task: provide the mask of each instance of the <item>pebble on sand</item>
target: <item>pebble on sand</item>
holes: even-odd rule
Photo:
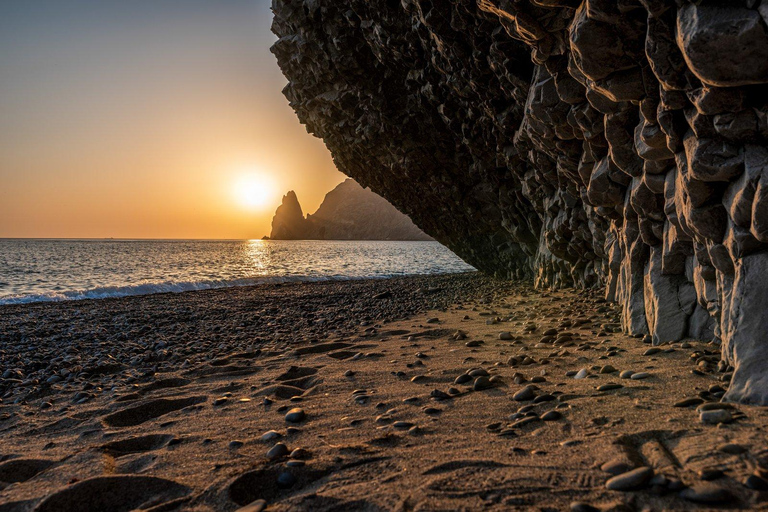
[[[655,475],[652,468],[643,466],[625,473],[620,474],[609,479],[605,485],[608,490],[621,491],[629,491],[641,488]]]
[[[285,422],[296,423],[303,421],[306,417],[304,410],[300,408],[294,408],[289,410],[285,417]]]
[[[734,498],[730,491],[723,487],[709,482],[700,482],[680,492],[680,497],[689,501],[705,504],[715,504],[727,502]]]
[[[729,411],[721,409],[715,410],[704,410],[700,412],[699,418],[702,423],[706,424],[729,423],[732,421],[732,417]]]

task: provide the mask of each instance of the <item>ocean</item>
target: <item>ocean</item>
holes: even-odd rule
[[[359,241],[270,241],[254,240],[212,241],[190,240],[64,240],[0,239],[0,305],[66,300],[94,299],[285,282],[357,279],[462,272],[475,270],[438,242]]]

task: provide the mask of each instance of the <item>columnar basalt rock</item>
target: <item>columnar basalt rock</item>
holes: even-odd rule
[[[280,37],[273,50],[289,83],[284,92],[308,130],[325,141],[340,169],[408,213],[419,226],[479,269],[501,276],[533,279],[541,287],[606,287],[606,298],[623,303],[624,328],[632,334],[650,334],[655,344],[689,336],[722,341],[724,361],[735,369],[727,399],[768,405],[768,261],[768,8],[758,0],[351,0],[274,0],[274,32]]]

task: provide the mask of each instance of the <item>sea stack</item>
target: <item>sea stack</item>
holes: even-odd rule
[[[768,177],[768,59],[767,10],[757,2],[642,0],[620,2],[587,0],[454,2],[362,0],[275,0],[273,30],[279,37],[272,50],[289,82],[284,93],[308,130],[326,142],[340,170],[389,200],[428,233],[477,268],[498,276],[529,279],[541,288],[604,288],[606,299],[621,304],[624,332],[650,336],[654,345],[687,337],[720,342],[726,373],[734,369],[726,400],[768,405],[768,314]]]
[[[317,211],[304,217],[296,195],[293,191],[284,196],[282,204],[277,210],[273,219],[270,240],[299,240],[303,239],[322,240],[376,240],[427,241],[432,239],[415,225],[407,216],[400,212],[385,199],[369,190],[362,187],[352,179],[347,179],[327,194]]]

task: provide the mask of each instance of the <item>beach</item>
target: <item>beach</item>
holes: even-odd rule
[[[768,448],[765,436],[768,412],[761,408],[719,403],[730,376],[715,344],[688,340],[651,347],[649,338],[621,335],[620,306],[604,302],[599,291],[537,290],[527,283],[500,281],[470,273],[441,276],[278,284],[106,299],[0,306],[0,511],[103,510],[249,510],[375,511],[478,510],[594,510],[767,509]]]

